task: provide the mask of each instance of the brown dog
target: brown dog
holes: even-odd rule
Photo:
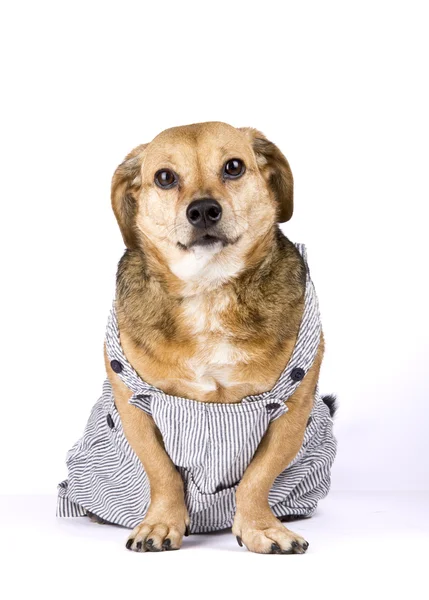
[[[290,358],[296,339],[304,307],[305,265],[294,245],[279,230],[278,223],[290,220],[293,210],[293,178],[288,162],[278,148],[254,128],[235,128],[223,123],[211,122],[167,129],[149,143],[135,148],[118,168],[113,176],[112,203],[127,249],[118,268],[116,307],[122,347],[129,362],[143,379],[167,393],[207,403],[236,403],[249,394],[258,394],[271,389]],[[276,477],[290,464],[300,448],[313,402],[323,351],[322,337],[315,361],[288,403],[289,411],[271,423],[238,486],[233,532],[251,551],[262,553],[304,553],[309,543],[284,527],[271,511],[267,497]],[[106,367],[126,438],[141,461],[150,482],[151,504],[143,522],[130,534],[128,548],[152,550],[179,548],[189,520],[185,503],[183,480],[164,448],[162,438],[152,418],[128,402],[131,392],[111,367],[106,356]]]

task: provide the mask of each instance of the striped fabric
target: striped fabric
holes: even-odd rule
[[[245,397],[238,404],[204,403],[187,398],[169,395],[142,380],[127,360],[122,350],[114,304],[109,317],[106,333],[106,348],[109,360],[118,362],[123,369],[117,374],[133,393],[129,402],[152,416],[162,435],[166,450],[184,480],[186,502],[190,518],[190,533],[207,532],[231,527],[235,512],[235,490],[270,423],[288,411],[287,402],[313,363],[320,339],[321,327],[317,297],[307,268],[304,311],[295,348],[289,361],[271,391]],[[144,519],[150,500],[149,481],[140,461],[126,440],[110,383],[106,378],[101,396],[94,406],[82,437],[67,454],[68,479],[58,485],[57,517],[76,517],[92,513],[109,522],[133,528]],[[313,407],[301,448],[295,458],[276,479],[269,495],[269,502],[274,514],[279,518],[312,516],[319,501],[327,494],[330,484],[330,470],[337,450],[329,408],[323,401],[317,387]],[[298,249],[306,261],[305,246],[297,244]]]

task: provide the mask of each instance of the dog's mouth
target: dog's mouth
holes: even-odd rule
[[[228,243],[227,239],[216,235],[206,234],[198,238],[192,242],[188,247],[193,248],[191,247],[201,246],[203,247],[213,245],[217,243],[222,243],[220,244],[225,245]]]
[[[230,240],[224,236],[218,235],[213,235],[207,233],[195,239],[187,245],[177,242],[177,245],[184,250],[188,250],[192,248],[210,247],[220,243],[224,247],[230,244],[234,244],[238,241],[239,237],[234,240]]]

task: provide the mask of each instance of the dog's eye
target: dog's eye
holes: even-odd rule
[[[233,179],[237,178],[243,175],[245,171],[245,166],[242,160],[235,158],[236,159],[231,159],[226,162],[224,166],[224,177],[228,178]]]
[[[167,189],[171,188],[177,184],[177,177],[174,172],[168,169],[163,169],[156,172],[155,177],[155,182],[160,188]]]

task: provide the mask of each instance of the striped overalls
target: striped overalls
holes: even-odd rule
[[[161,433],[166,451],[183,478],[191,533],[206,532],[232,527],[235,511],[235,491],[260,442],[271,422],[288,411],[287,401],[297,388],[314,361],[320,340],[321,328],[317,297],[307,268],[304,311],[297,340],[291,358],[272,389],[254,396],[247,396],[237,403],[206,403],[170,395],[142,380],[127,360],[121,347],[118,325],[114,305],[109,316],[106,334],[106,350],[113,369],[132,392],[129,402],[152,416]],[[82,437],[67,454],[68,478],[58,485],[57,517],[85,516],[88,511],[109,522],[133,528],[144,519],[150,500],[149,481],[140,461],[125,438],[109,380],[105,379],[101,398],[94,405]],[[276,517],[310,517],[316,509],[318,500],[326,496],[330,485],[330,472],[336,451],[336,442],[332,430],[332,420],[329,410],[316,389],[314,404],[301,448],[287,468],[277,477],[269,494],[269,504]],[[306,261],[305,246],[296,245]]]

